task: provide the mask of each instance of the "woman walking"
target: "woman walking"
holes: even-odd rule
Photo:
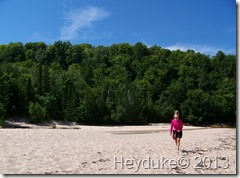
[[[181,141],[182,135],[183,123],[181,119],[179,118],[180,114],[177,109],[174,113],[174,117],[171,122],[170,131],[170,136],[172,136],[175,141],[177,149],[177,151],[179,151],[180,143],[180,139]]]

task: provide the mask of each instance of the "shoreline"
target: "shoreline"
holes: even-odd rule
[[[57,121],[53,120],[47,121],[43,123],[35,124],[30,123],[28,119],[23,118],[17,119],[13,119],[9,118],[11,119],[6,119],[5,123],[5,127],[0,127],[0,129],[11,128],[33,129],[81,129],[82,126],[93,127],[111,127],[109,128],[116,127],[148,127],[157,126],[165,124],[167,125],[170,123],[149,123],[145,125],[94,125],[82,124],[74,122],[64,121]],[[206,123],[197,125],[186,123],[184,123],[184,127],[189,127],[218,128],[236,128],[236,123],[214,123],[208,124]]]

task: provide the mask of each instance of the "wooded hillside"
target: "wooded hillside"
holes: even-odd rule
[[[189,50],[185,52],[179,50],[173,51],[156,46],[148,47],[140,42],[133,45],[127,43],[115,44],[108,46],[93,46],[89,44],[81,44],[73,45],[68,42],[57,41],[52,46],[41,42],[23,44],[19,42],[0,46],[0,111],[1,125],[7,117],[29,117],[33,123],[43,122],[50,119],[72,121],[87,124],[146,124],[150,122],[169,122],[175,109],[179,110],[184,121],[193,124],[221,122],[236,122],[236,55],[227,55],[220,51],[212,57]]]

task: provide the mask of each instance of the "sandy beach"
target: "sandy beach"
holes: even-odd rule
[[[21,129],[0,129],[0,161],[0,174],[236,174],[236,129],[232,128],[215,128],[184,126],[183,135],[180,151],[176,151],[175,144],[169,133],[169,124],[157,124],[152,126],[118,126],[114,127],[92,126],[85,126],[81,125],[77,126],[65,128],[58,125],[56,129],[49,128]]]

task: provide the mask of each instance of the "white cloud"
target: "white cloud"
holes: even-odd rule
[[[53,36],[51,32],[35,32],[29,37],[28,41],[37,41],[37,42],[41,41],[46,43],[50,43],[50,44],[57,40],[57,38],[53,38]]]
[[[93,25],[93,21],[94,22],[104,19],[109,16],[109,13],[97,7],[90,6],[83,9],[82,8],[76,9],[72,9],[68,10],[68,12],[65,11],[64,14],[64,18],[65,22],[63,27],[60,29],[61,37],[60,35],[61,40],[72,40],[82,35],[84,36],[81,38],[86,38],[86,35],[92,32],[91,29]]]
[[[164,47],[165,48],[172,50],[176,50],[178,49],[183,51],[187,51],[188,49],[193,50],[196,52],[198,52],[206,54],[212,56],[216,55],[217,52],[221,50],[222,51],[227,54],[233,54],[235,53],[235,49],[226,49],[213,47],[205,45],[186,44],[182,44],[178,43],[179,44],[176,44]]]
[[[141,40],[143,44],[144,44],[149,48],[153,46],[154,45],[147,42],[142,38]]]

